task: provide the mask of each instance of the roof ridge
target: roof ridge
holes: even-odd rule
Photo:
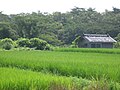
[[[110,37],[109,34],[83,34],[84,36],[93,37]]]

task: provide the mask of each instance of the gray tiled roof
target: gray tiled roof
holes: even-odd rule
[[[115,40],[111,37],[109,35],[103,34],[84,34],[84,38],[88,40],[90,42],[109,42],[113,43],[117,41]]]

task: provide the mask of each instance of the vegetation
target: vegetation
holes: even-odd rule
[[[9,50],[13,48],[14,47],[14,43],[12,39],[8,38],[4,38],[6,39],[2,39],[0,43],[1,43],[1,47],[6,50]]]
[[[118,42],[114,44],[115,49],[116,48],[120,48],[120,42]]]
[[[79,52],[92,53],[100,53],[113,54],[120,54],[120,50],[118,49],[113,49],[101,48],[103,49],[99,48],[56,48],[53,50],[60,52]]]
[[[13,15],[7,15],[0,13],[0,39],[9,38],[15,40],[19,38],[29,38],[27,39],[35,38],[39,38],[46,41],[50,44],[55,45],[53,46],[70,45],[76,37],[80,36],[84,33],[93,33],[108,34],[117,40],[119,40],[120,27],[120,9],[116,8],[112,8],[114,9],[111,11],[106,10],[104,13],[100,13],[91,8],[87,9],[76,7],[75,7],[69,12],[63,13],[59,12],[55,12],[51,14],[47,13],[38,12],[28,13],[24,13]]]
[[[46,74],[35,72],[34,72],[27,70],[22,70],[14,68],[0,68],[0,89],[3,90],[57,90],[55,89],[64,90],[64,89],[71,90],[68,88],[72,88],[70,89],[75,88],[72,85],[73,81],[72,83],[72,78],[63,77],[59,76],[57,76],[50,74]],[[6,78],[7,76],[7,80]]]
[[[0,58],[0,66],[3,67],[16,67],[24,69],[29,69],[37,71],[46,71],[54,73],[59,75],[76,76],[85,78],[89,78],[92,76],[97,77],[95,76],[100,76],[103,74],[107,75],[110,78],[116,81],[119,81],[119,73],[118,73],[120,68],[119,65],[119,54],[111,53],[113,54],[105,53],[107,54],[101,53],[93,53],[87,52],[89,53],[73,52],[63,52],[39,51],[19,51],[21,52],[15,51],[1,51]],[[108,61],[109,59],[109,63]]]
[[[5,38],[5,39],[0,40],[0,46],[2,49],[9,50],[13,48],[14,46],[14,48],[18,48],[21,47],[26,48],[26,47],[31,49],[32,48],[34,50],[51,50],[52,49],[50,45],[44,40],[42,40],[38,38],[33,38],[29,39],[25,38],[19,38],[18,40],[14,41],[13,40],[9,38]]]
[[[92,82],[89,81],[85,79],[79,78],[79,79],[75,77],[70,77],[56,76],[56,75],[40,73],[27,70],[22,70],[14,68],[0,68],[0,78],[1,76],[0,85],[0,89],[3,90],[92,90],[90,89],[99,90],[97,89],[106,90],[110,89],[115,90],[119,90],[120,88],[119,84],[118,83],[114,85],[113,83],[108,83],[103,80],[100,81],[92,80]],[[6,78],[7,76],[7,80]]]
[[[100,13],[91,8],[87,9],[76,7],[69,12],[63,13],[59,12],[55,12],[51,14],[47,13],[36,12],[28,13],[22,13],[14,15],[6,15],[0,12],[0,90],[120,90],[120,49],[91,49],[77,48],[77,46],[81,37],[80,36],[84,33],[108,34],[117,40],[118,42],[114,44],[114,48],[120,48],[120,9],[113,7],[113,10],[111,11],[106,10],[104,13]],[[40,51],[43,50],[52,50],[51,46],[55,47],[54,51]],[[62,46],[62,47],[69,46],[72,48],[58,48]]]

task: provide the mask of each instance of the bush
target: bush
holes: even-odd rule
[[[39,38],[31,38],[30,41],[30,47],[33,48],[37,47],[40,43],[41,42]]]
[[[75,45],[70,45],[70,48],[79,48]]]
[[[38,38],[33,38],[31,39],[30,40],[30,46],[31,48],[35,48],[37,50],[42,50],[49,49],[49,46],[47,42]]]
[[[25,38],[20,38],[16,41],[15,42],[11,39],[8,38],[0,40],[0,48],[2,48],[8,50],[9,50],[14,47],[15,48],[25,48],[26,51],[26,47],[28,49],[29,47],[29,50],[35,50],[33,49],[40,50],[51,50],[51,46],[45,41],[38,38],[31,38],[30,40]]]
[[[0,49],[2,47],[2,43],[0,39]]]
[[[45,50],[52,50],[52,48],[48,43],[45,48]]]
[[[114,45],[114,48],[120,48],[120,42],[116,42]]]
[[[1,44],[3,49],[8,50],[12,49],[14,46],[14,41],[13,40],[9,38],[6,38],[1,40]]]
[[[9,38],[6,38],[1,40],[2,44],[7,43],[14,44],[14,41],[13,40]]]
[[[29,47],[30,46],[30,42],[29,39],[25,38],[20,38],[15,42],[19,45],[17,46],[24,47]]]
[[[13,48],[13,45],[9,43],[5,43],[2,48],[6,50],[9,50]]]

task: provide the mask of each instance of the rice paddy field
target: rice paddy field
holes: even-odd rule
[[[61,49],[57,49],[54,51],[23,51],[12,50],[10,51],[5,51],[1,50],[0,53],[0,90],[120,90],[120,49],[85,49],[63,48]]]

